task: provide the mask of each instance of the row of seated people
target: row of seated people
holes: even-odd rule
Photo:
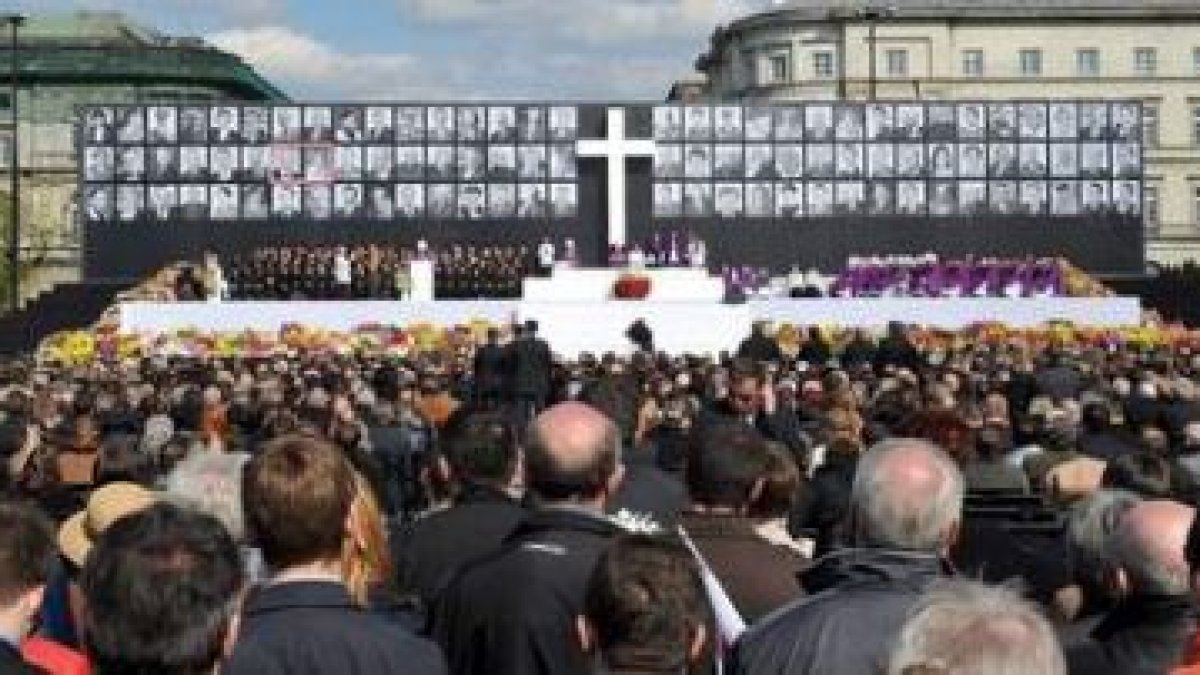
[[[851,257],[848,266],[829,287],[829,295],[836,297],[1059,297],[1067,294],[1066,274],[1060,261],[1045,259],[982,259],[940,260],[935,254],[921,256]]]

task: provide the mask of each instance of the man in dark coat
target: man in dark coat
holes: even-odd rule
[[[522,481],[518,433],[507,417],[497,412],[470,413],[450,422],[441,438],[443,454],[436,463],[436,469],[445,473],[455,490],[453,505],[449,508],[431,513],[411,523],[397,539],[395,558],[399,590],[419,597],[428,608],[447,581],[464,565],[499,550],[507,537],[528,512],[519,502],[519,486]]]
[[[507,376],[509,369],[509,354],[499,342],[500,334],[496,328],[488,328],[486,343],[478,348],[474,357],[473,370],[475,397],[478,403],[485,408],[493,408],[498,406],[507,388]]]
[[[351,595],[342,558],[348,530],[357,526],[352,515],[356,489],[353,469],[340,450],[322,440],[298,436],[284,436],[268,443],[244,468],[243,499],[248,527],[274,577],[251,594],[244,603],[238,639],[222,673],[229,675],[293,675],[422,673],[440,675],[446,672],[445,662],[436,646],[411,634],[385,617],[364,610]]]
[[[1195,514],[1193,509],[1171,501],[1147,501],[1136,504],[1126,511],[1110,540],[1111,562],[1118,570],[1115,577],[1121,599],[1093,630],[1088,640],[1067,650],[1068,671],[1073,675],[1147,675],[1164,673],[1181,662],[1196,630],[1190,587],[1189,565],[1185,555],[1188,532]]]
[[[527,320],[523,326],[517,339],[510,345],[509,352],[512,371],[512,387],[518,411],[523,419],[528,419],[545,407],[550,392],[552,371],[552,356],[548,343],[537,336],[538,326],[537,321]]]
[[[736,357],[759,363],[767,362],[776,363],[782,361],[783,357],[781,350],[775,340],[766,335],[764,323],[756,322],[752,327],[751,335],[741,342],[737,351]]]
[[[736,645],[728,672],[734,673],[873,675],[883,671],[889,650],[908,613],[927,586],[945,573],[943,558],[951,545],[961,518],[964,483],[953,461],[933,445],[913,439],[892,439],[873,448],[861,457],[851,499],[854,539],[861,548],[844,549],[825,556],[801,576],[801,585],[808,596],[784,607],[742,635]]]
[[[618,433],[610,421],[597,411],[580,403],[564,403],[547,410],[532,422],[526,449],[527,489],[541,506],[521,523],[500,552],[464,568],[441,595],[434,609],[430,631],[445,649],[455,675],[544,675],[587,672],[587,663],[575,637],[575,620],[582,613],[588,578],[617,528],[603,517],[604,504],[621,481]]]
[[[903,325],[897,322],[891,322],[888,327],[887,335],[879,344],[875,351],[873,364],[877,370],[889,367],[900,368],[915,371],[921,366],[922,358],[905,333]]]
[[[766,377],[747,364],[737,364],[731,374],[727,398],[717,401],[700,415],[695,433],[702,433],[707,426],[733,423],[742,424],[754,429],[767,439],[783,443],[794,453],[808,446],[808,439],[801,427],[799,418],[795,411],[784,410],[777,404],[775,388],[766,385]]]

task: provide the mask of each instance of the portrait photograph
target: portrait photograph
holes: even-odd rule
[[[455,111],[453,107],[445,106],[432,106],[427,109],[426,137],[431,141],[442,142],[454,141],[455,136]],[[401,131],[399,125],[397,129],[398,135]]]
[[[782,178],[801,178],[805,176],[804,157],[804,146],[799,144],[780,144],[775,146],[775,173]]]
[[[115,187],[115,205],[116,219],[125,222],[130,222],[143,219],[146,214],[145,193],[143,185],[123,185]]]
[[[1034,178],[1047,176],[1048,167],[1047,148],[1045,144],[1039,143],[1022,143],[1019,147],[1020,172],[1022,177]]]
[[[744,109],[745,139],[749,141],[769,141],[772,137],[772,111],[770,107],[764,106],[751,106]]]
[[[1051,176],[1071,179],[1079,174],[1078,145],[1071,143],[1051,143],[1050,148],[1050,166]]]
[[[990,143],[988,162],[990,176],[994,178],[1016,178],[1019,174],[1019,163],[1017,145],[1013,143],[1002,143]]]
[[[269,193],[266,185],[252,184],[241,186],[241,213],[243,219],[254,220],[263,220],[268,218],[270,214]]]
[[[178,146],[154,146],[147,148],[147,178],[152,181],[174,181],[178,179],[179,170],[178,163]]]
[[[710,217],[713,212],[713,195],[711,183],[687,183],[684,187],[684,216],[689,217]]]
[[[552,183],[550,189],[550,198],[551,216],[555,218],[573,218],[577,216],[578,210],[578,199],[577,186],[573,183]]]
[[[486,131],[486,108],[479,106],[459,106],[457,110],[457,138],[462,141],[473,142],[485,140]]]
[[[394,133],[395,139],[400,142],[420,142],[425,140],[426,132],[426,111],[423,107],[400,107],[395,110]],[[448,141],[452,137],[453,123],[446,108],[442,107],[436,117],[439,123],[439,132],[437,140]],[[429,120],[434,120],[435,116],[431,109],[429,113]]]
[[[199,221],[209,218],[208,190],[206,185],[183,185],[179,187],[180,203],[180,211],[182,219]]]
[[[896,122],[895,137],[899,140],[919,140],[924,138],[925,132],[925,108],[920,104],[901,104],[896,106]]]
[[[1117,143],[1112,146],[1113,160],[1113,172],[1117,178],[1136,178],[1143,175],[1142,145],[1138,143]]]
[[[270,121],[270,112],[268,108],[261,106],[248,106],[241,109],[241,120],[242,124],[241,135],[244,142],[256,144],[267,143],[270,139],[271,126]]]
[[[958,152],[958,176],[968,178],[985,178],[987,174],[987,157],[986,146],[982,143],[961,143],[957,146]]]
[[[177,218],[178,196],[176,185],[152,185],[147,187],[148,212],[152,219],[164,222],[169,222]]]
[[[952,104],[930,104],[927,109],[926,131],[928,140],[939,141],[945,141],[954,140],[958,134],[957,108]]]
[[[677,106],[655,106],[652,113],[653,134],[655,141],[678,141],[683,139],[683,116],[682,109]]]
[[[517,167],[516,148],[512,145],[491,145],[488,149],[488,179],[509,182],[517,179]]]
[[[774,136],[776,140],[785,141],[796,141],[804,139],[805,118],[803,106],[794,105],[782,105],[774,108]]]
[[[829,178],[835,176],[835,161],[834,146],[830,144],[813,144],[806,146],[805,159],[806,176],[812,178]]]
[[[1078,181],[1056,181],[1051,184],[1051,214],[1058,216],[1074,216],[1080,213],[1080,198]]]
[[[394,210],[397,216],[404,218],[415,218],[423,216],[425,212],[425,189],[422,184],[404,183],[395,186]],[[442,185],[439,194],[439,200],[444,202],[447,191],[445,188],[453,187]],[[452,211],[452,205],[447,205],[438,210],[447,214]],[[452,192],[449,193],[451,204],[453,197]]]
[[[895,208],[895,183],[890,181],[874,181],[869,184],[868,197],[868,212],[872,215],[891,215]]]
[[[896,196],[896,212],[900,215],[914,216],[925,215],[927,208],[926,183],[922,181],[901,181],[897,183]]]
[[[1047,137],[1048,129],[1047,106],[1043,103],[1023,103],[1018,106],[1020,136],[1024,139],[1043,139]]]
[[[743,158],[743,146],[739,144],[717,144],[714,148],[714,163],[713,175],[717,178],[742,178],[744,173]]]
[[[483,180],[487,174],[487,157],[484,153],[484,149],[478,145],[458,145],[457,153],[458,180]]]
[[[375,220],[391,220],[394,216],[395,211],[394,204],[394,186],[389,185],[373,185],[368,187],[367,198],[367,216]]]
[[[306,217],[317,220],[326,220],[331,218],[333,213],[332,200],[332,187],[327,184],[311,184],[303,187],[303,212]]]
[[[815,217],[832,215],[834,207],[834,187],[832,182],[824,181],[806,183],[806,197],[807,215]]]
[[[426,176],[432,179],[451,180],[455,177],[455,164],[454,147],[447,145],[431,145],[426,148]]]
[[[238,146],[219,145],[210,147],[210,174],[216,181],[227,182],[234,180],[240,164]]]
[[[208,139],[209,122],[208,117],[209,107],[193,106],[179,107],[178,132],[180,143],[206,143]]]
[[[741,106],[723,105],[714,108],[715,120],[715,136],[718,141],[743,141],[743,121],[742,110]]]
[[[866,111],[866,118],[867,138],[874,140],[896,140],[896,114],[895,107],[890,104],[875,103],[867,106]]]
[[[302,129],[300,108],[293,106],[280,106],[272,109],[272,137],[275,142],[297,142],[301,140]],[[274,199],[272,201],[272,212],[275,213]]]
[[[557,106],[549,108],[549,135],[551,141],[570,141],[575,140],[578,134],[577,108],[573,106]]]
[[[957,192],[957,182],[951,181],[936,181],[931,183],[928,201],[929,215],[941,217],[956,215],[958,203]]]
[[[1079,151],[1079,171],[1081,176],[1092,178],[1106,178],[1110,176],[1109,155],[1109,144],[1102,142],[1081,143]]]
[[[739,183],[717,183],[714,187],[714,209],[716,217],[726,219],[740,218],[744,215],[743,192],[743,185]]]
[[[1112,135],[1115,140],[1136,140],[1140,138],[1141,117],[1142,115],[1141,106],[1135,103],[1125,103],[1119,102],[1113,104],[1111,109],[1112,125]]]
[[[754,143],[745,145],[745,177],[752,179],[771,179],[777,177],[774,165],[774,159],[772,145],[765,143]]]
[[[208,179],[208,148],[204,146],[180,146],[180,177],[185,180]]]
[[[1052,139],[1071,140],[1078,138],[1078,112],[1076,104],[1072,102],[1056,102],[1050,104],[1050,111],[1049,134]]]
[[[677,218],[682,216],[683,188],[682,183],[655,183],[653,189],[653,215],[658,218]]]
[[[149,143],[175,143],[178,139],[178,120],[176,108],[172,106],[152,106],[146,109],[146,138]]]
[[[745,213],[748,217],[759,218],[771,217],[774,210],[774,194],[772,182],[750,182],[745,185]]]
[[[704,141],[712,139],[712,130],[711,107],[704,105],[689,105],[684,108],[686,138],[690,140]]]
[[[895,146],[890,143],[883,142],[867,144],[868,175],[873,178],[889,178],[897,176],[896,169]]]
[[[695,179],[712,177],[712,161],[711,150],[712,146],[703,144],[687,144],[684,150],[685,177]]]
[[[340,152],[341,148],[337,148],[333,146],[324,145],[320,146],[307,146],[302,149],[304,165],[304,181],[331,182],[337,177],[339,171],[336,165],[335,151]]]
[[[88,181],[108,181],[113,179],[115,166],[115,152],[112,146],[89,146],[84,148],[84,162],[83,171],[84,179]]]
[[[835,164],[837,177],[845,178],[861,178],[864,174],[864,155],[863,144],[856,142],[841,142],[836,145],[836,157]]]
[[[118,147],[115,152],[115,163],[114,174],[117,181],[125,182],[144,181],[146,174],[145,149],[139,145],[135,147]]]
[[[339,218],[358,218],[363,216],[364,202],[363,186],[359,183],[338,183],[334,185],[333,198],[334,215]]]
[[[517,135],[516,108],[512,106],[493,106],[488,109],[488,138],[491,143],[511,143],[516,141]],[[515,207],[515,197],[513,201]]]
[[[1082,181],[1081,205],[1083,212],[1091,214],[1100,214],[1110,210],[1109,185],[1107,181],[1096,180]]]
[[[859,181],[838,181],[835,186],[835,212],[844,215],[861,215],[867,211],[865,182]]]
[[[459,145],[457,149],[457,177],[461,180],[475,181],[482,180],[486,177],[486,157],[482,146],[467,146]]]
[[[233,183],[214,183],[209,186],[209,217],[214,220],[236,220],[240,217],[238,185]]]
[[[365,111],[365,135],[367,142],[376,143],[390,143],[396,140],[393,115],[391,106],[368,106]],[[419,112],[414,115],[418,122],[423,121],[423,115]]]
[[[1142,207],[1142,183],[1138,181],[1116,181],[1112,188],[1112,205],[1114,210],[1121,214],[1129,216],[1136,216],[1141,215]]]
[[[898,176],[908,178],[919,178],[926,176],[926,149],[923,144],[911,143],[902,143],[896,145],[896,172]]]
[[[125,107],[116,109],[114,120],[116,132],[116,143],[121,144],[135,144],[145,142],[145,129],[144,108],[138,107]]]
[[[486,217],[487,211],[486,186],[481,183],[462,183],[457,186],[457,199],[456,210],[457,218],[468,220],[479,220]]]
[[[1079,106],[1079,138],[1088,141],[1105,141],[1109,139],[1109,112],[1107,103],[1084,103]]]
[[[359,106],[341,106],[333,108],[334,137],[335,143],[354,144],[361,143],[364,139],[364,130],[363,109]]]
[[[577,171],[575,153],[575,146],[571,144],[555,144],[550,146],[550,174],[552,179],[573,179],[577,177]]]
[[[656,143],[653,168],[654,176],[662,178],[680,178],[683,174],[683,157],[682,146],[678,144]]]
[[[805,109],[805,134],[808,141],[829,141],[834,139],[834,123],[833,106],[825,104],[810,104]]]
[[[522,106],[517,108],[518,118],[518,129],[519,139],[524,142],[540,142],[546,140],[546,116],[545,109],[539,106]]]
[[[776,203],[775,214],[777,218],[788,219],[798,219],[804,217],[805,213],[804,202],[804,184],[798,181],[787,181],[776,184],[775,197]]]
[[[333,140],[332,109],[328,106],[306,106],[303,113],[304,139],[310,142],[328,142]]]
[[[456,186],[452,184],[432,184],[427,186],[426,203],[425,207],[428,217],[436,219],[455,219],[456,199],[455,191]],[[406,216],[404,205],[398,195],[397,202],[397,210],[400,215]]]
[[[266,180],[270,161],[270,150],[266,145],[261,146],[242,146],[241,151],[241,158],[239,176],[240,180]]]
[[[863,108],[858,105],[840,105],[835,108],[835,135],[838,140],[859,140],[863,138],[864,131]]]
[[[985,104],[967,103],[957,105],[958,129],[958,138],[963,139],[982,139],[986,137],[986,125]]]
[[[527,219],[545,218],[548,214],[546,187],[544,183],[523,183],[518,185],[517,217]]]
[[[517,169],[518,177],[523,180],[533,180],[538,181],[547,179],[548,173],[548,166],[546,145],[522,145],[517,147]]]
[[[210,109],[208,139],[210,143],[221,144],[237,144],[242,142],[240,119],[240,109],[235,106],[217,106]]]
[[[336,180],[362,180],[362,148],[357,145],[336,145],[334,152],[334,173]]]
[[[975,215],[987,213],[989,209],[988,205],[987,186],[986,182],[980,181],[962,181],[958,182],[959,215]]]
[[[1021,181],[1020,186],[1020,211],[1027,215],[1044,215],[1048,208],[1049,192],[1048,183],[1044,181]]]
[[[1001,139],[1015,139],[1018,135],[1018,120],[1017,105],[1010,103],[993,103],[988,105],[988,134],[990,138]]]
[[[934,143],[929,145],[929,159],[930,175],[935,178],[952,178],[957,175],[956,166],[956,159],[957,153],[955,144],[949,143]]]
[[[989,199],[991,212],[998,215],[1010,215],[1017,212],[1018,196],[1018,184],[1014,181],[994,181],[989,184]]]
[[[366,159],[366,176],[368,180],[379,181],[387,181],[393,177],[394,162],[393,147],[386,145],[373,145],[365,147]],[[423,167],[423,159],[418,155],[415,165],[418,171]],[[419,153],[421,146],[413,146]],[[398,146],[394,153],[399,154]]]
[[[517,197],[515,184],[509,183],[493,183],[488,185],[487,199],[489,216],[493,218],[512,218],[515,214]]]

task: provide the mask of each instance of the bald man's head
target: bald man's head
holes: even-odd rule
[[[528,486],[531,492],[546,502],[581,501],[593,500],[604,495],[611,488],[620,466],[619,437],[615,425],[599,411],[587,405],[571,402],[551,407],[536,418],[530,428],[526,455]]]
[[[945,453],[929,442],[916,439],[893,439],[879,444],[862,456],[858,465],[852,491],[852,501],[856,532],[864,545],[941,553],[952,543],[961,515],[964,487],[963,479],[957,467]]]
[[[1112,562],[1122,573],[1121,584],[1126,592],[1135,595],[1181,595],[1189,592],[1190,573],[1185,553],[1188,532],[1195,513],[1194,509],[1172,501],[1157,500],[1138,503],[1125,513],[1111,539],[1109,549]]]

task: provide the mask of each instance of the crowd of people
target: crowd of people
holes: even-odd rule
[[[1065,271],[1060,261],[1045,259],[1005,259],[987,258],[979,259],[939,260],[935,254],[918,256],[852,257],[846,269],[838,275],[827,291],[831,297],[1057,297],[1068,294]]]
[[[1193,580],[1200,577],[1200,357],[1184,351],[963,345],[945,354],[922,352],[899,326],[832,346],[815,330],[789,355],[762,329],[720,358],[640,352],[558,360],[530,322],[507,344],[495,330],[474,349],[396,359],[326,356],[121,361],[71,368],[14,360],[0,365],[0,453],[7,496],[0,504],[0,656],[9,672],[85,673],[710,673],[938,673],[1071,675],[1200,672]]]

